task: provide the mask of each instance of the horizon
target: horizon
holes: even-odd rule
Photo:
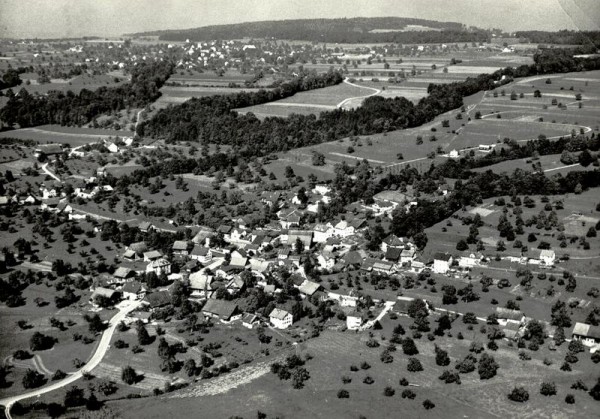
[[[247,0],[243,2],[244,7],[234,0],[204,0],[197,2],[190,0],[168,0],[158,3],[148,0],[130,0],[125,3],[118,0],[106,0],[99,2],[92,0],[57,0],[41,3],[34,0],[0,0],[0,38],[39,38],[43,39],[62,38],[79,38],[85,36],[105,37],[112,38],[134,33],[145,32],[188,29],[209,26],[267,21],[277,21],[297,19],[397,17],[414,18],[447,22],[456,22],[485,29],[496,28],[508,33],[527,30],[557,31],[562,29],[575,30],[600,30],[600,6],[593,0],[533,0],[523,3],[518,0],[507,0],[499,4],[490,0],[457,0],[449,4],[442,0],[429,0],[415,4],[405,0],[337,0],[326,2],[285,0],[286,7],[282,7],[282,1],[272,0]],[[48,21],[47,16],[61,16]],[[39,24],[32,27],[32,20]]]

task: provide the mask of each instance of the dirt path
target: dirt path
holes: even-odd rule
[[[354,87],[371,90],[374,92],[368,95],[348,98],[347,98],[340,102],[336,105],[336,108],[342,108],[342,110],[347,103],[357,99],[365,99],[365,98],[377,95],[381,93],[381,90],[375,88],[364,86],[362,86],[349,82],[347,78],[343,80],[345,81],[343,82]]]
[[[45,163],[41,168],[44,173],[49,176],[55,179],[56,181],[61,182],[62,182],[58,176],[51,172],[47,169],[48,163]]]

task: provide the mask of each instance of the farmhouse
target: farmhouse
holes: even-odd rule
[[[62,146],[59,144],[43,144],[45,145],[40,145],[35,148],[33,153],[36,158],[39,158],[43,156],[46,157],[55,155],[60,154],[63,152]]]
[[[172,250],[174,255],[187,256],[189,253],[189,243],[186,241],[182,240],[178,240],[173,243]]]
[[[500,325],[504,326],[509,323],[520,324],[524,321],[524,316],[522,312],[518,310],[513,310],[501,307],[496,307],[496,314]]]
[[[284,310],[276,308],[269,314],[270,321],[273,326],[278,329],[286,329],[293,324],[293,318],[292,314]]]
[[[453,256],[447,253],[439,253],[439,252],[434,255],[433,273],[444,274],[449,271],[453,261]]]
[[[577,322],[574,327],[572,334],[573,339],[581,341],[584,345],[588,346],[592,346],[600,343],[600,327],[582,323]]]
[[[300,240],[303,244],[305,249],[309,249],[312,245],[313,237],[313,232],[311,231],[293,230],[289,230],[288,235],[288,244],[295,247],[296,240]]]
[[[167,305],[171,303],[171,297],[168,291],[160,291],[146,294],[145,298],[145,302],[149,305],[151,309],[156,309]]]
[[[124,282],[129,278],[134,275],[134,272],[130,269],[126,267],[119,267],[114,273],[113,275],[115,279],[119,282]]]
[[[259,319],[257,315],[249,313],[245,313],[242,317],[242,325],[247,328],[252,329],[253,329],[254,325],[258,323]]]
[[[195,246],[189,254],[190,258],[198,261],[203,264],[205,264],[211,261],[212,257],[212,253],[211,249],[203,246]]]
[[[364,321],[364,319],[363,314],[356,311],[353,311],[346,316],[346,325],[348,330],[359,330],[362,325]]]
[[[145,287],[141,282],[137,281],[127,282],[122,288],[121,291],[125,299],[134,300],[143,299],[145,295],[146,291]]]
[[[404,240],[393,234],[391,234],[382,240],[381,247],[381,251],[386,252],[391,248],[395,248],[397,249],[404,248],[405,242],[404,244]]]
[[[209,317],[216,318],[224,322],[228,322],[240,319],[242,315],[238,313],[238,306],[234,302],[223,300],[209,299],[206,303],[202,310],[203,314]]]
[[[90,297],[90,303],[96,307],[99,306],[98,301],[100,299],[105,299],[112,302],[113,304],[116,303],[120,296],[120,293],[112,289],[108,288],[101,287],[97,287],[94,291]]]
[[[308,280],[304,280],[300,286],[298,288],[301,294],[302,294],[307,297],[311,297],[312,296],[319,290],[320,286],[319,284]]]

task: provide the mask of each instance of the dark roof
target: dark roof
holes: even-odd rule
[[[237,306],[234,302],[223,300],[209,299],[206,303],[202,310],[203,312],[218,316],[219,318],[227,320],[233,316],[237,310]]]
[[[171,303],[171,299],[170,294],[166,291],[160,291],[154,292],[146,295],[145,300],[149,303],[151,307],[160,307]]]
[[[434,260],[438,260],[449,261],[452,256],[451,254],[447,253],[436,252],[434,256]]]
[[[385,259],[386,259],[390,261],[397,261],[401,258],[402,249],[396,248],[390,248],[392,247],[388,248],[385,255]]]

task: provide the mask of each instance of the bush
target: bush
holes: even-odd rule
[[[513,401],[522,403],[528,401],[529,397],[529,393],[522,387],[516,387],[508,394],[508,398]]]
[[[370,364],[369,364],[365,361],[363,361],[360,366],[361,369],[366,370],[367,370],[371,368]]]
[[[565,398],[565,402],[568,404],[573,404],[575,403],[575,399],[574,395],[570,394],[566,394],[568,395]]]
[[[384,390],[384,394],[386,397],[390,397],[394,396],[395,392],[395,391],[392,387],[388,386],[386,386]]]
[[[368,376],[366,376],[363,381],[363,383],[370,385],[374,383],[374,379],[372,377]]]
[[[416,395],[413,391],[409,389],[406,389],[402,391],[401,396],[403,398],[413,399],[417,396]]]
[[[127,366],[122,369],[122,373],[121,377],[123,381],[127,384],[131,385],[137,382],[138,378],[138,376],[136,372],[132,367],[128,366]]]
[[[343,389],[342,389],[337,392],[337,397],[341,399],[344,398],[349,398],[349,392],[347,390]]]
[[[556,387],[555,383],[551,382],[543,382],[541,385],[540,390],[540,394],[547,396],[556,395]]]
[[[481,357],[478,368],[478,372],[481,379],[489,379],[495,376],[499,367],[494,358],[486,353],[484,353]]]
[[[409,384],[408,380],[404,377],[399,380],[399,385],[402,386],[408,386]]]
[[[427,410],[433,409],[435,406],[435,404],[428,399],[427,399],[423,401],[423,407]]]

